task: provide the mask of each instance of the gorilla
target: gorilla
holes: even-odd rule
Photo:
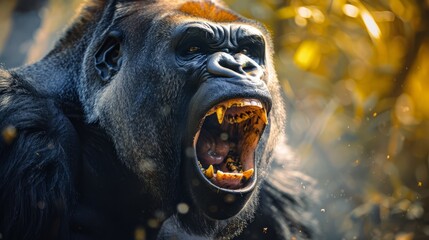
[[[267,30],[260,24],[236,14],[219,1],[88,0],[77,16],[51,51],[41,61],[14,69],[0,71],[0,239],[309,239],[314,237],[315,224],[307,210],[307,194],[300,185],[311,181],[294,170],[287,162],[278,162],[270,169],[275,148],[281,140],[285,122],[284,104],[272,60],[272,44]]]

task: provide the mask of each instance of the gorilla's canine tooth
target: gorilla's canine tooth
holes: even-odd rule
[[[254,171],[254,169],[252,168],[250,169],[249,169],[245,171],[242,173],[245,179],[247,180],[253,175]]]
[[[224,107],[223,106],[219,106],[216,110],[217,118],[220,125],[221,123],[222,125],[223,121],[225,115],[225,111],[226,112]]]
[[[210,165],[205,171],[204,173],[206,177],[210,179],[213,178],[214,174],[214,172],[213,165]]]
[[[264,108],[262,108],[259,117],[260,115],[261,120],[267,125],[268,125],[268,119],[266,111]]]

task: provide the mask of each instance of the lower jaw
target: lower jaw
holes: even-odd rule
[[[184,169],[185,183],[188,192],[189,200],[195,205],[198,212],[202,212],[207,218],[214,220],[224,220],[235,216],[244,208],[251,196],[255,188],[257,180],[256,167],[255,168],[255,172],[252,177],[243,187],[236,189],[223,188],[208,180],[207,178],[200,169],[195,158],[188,157]]]

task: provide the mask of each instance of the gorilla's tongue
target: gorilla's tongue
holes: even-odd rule
[[[226,157],[229,152],[230,148],[230,143],[226,141],[226,139],[222,140],[221,136],[216,136],[215,134],[208,131],[204,129],[202,129],[199,136],[199,140],[197,144],[197,150],[198,158],[203,166],[206,168],[210,165],[217,165],[222,163]]]

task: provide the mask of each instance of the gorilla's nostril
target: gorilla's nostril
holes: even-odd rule
[[[252,72],[258,69],[257,68],[257,67],[251,63],[250,62],[246,62],[241,66],[243,70],[243,71],[247,73]]]
[[[235,61],[235,60],[227,59],[229,60],[224,60],[219,62],[220,65],[225,68],[230,69],[238,73],[242,73],[243,72],[242,65]]]
[[[262,70],[258,63],[257,64],[254,60],[247,56],[243,54],[239,53],[234,56],[235,60],[241,65],[241,70],[243,73],[243,74],[254,77],[261,77],[262,75]]]

